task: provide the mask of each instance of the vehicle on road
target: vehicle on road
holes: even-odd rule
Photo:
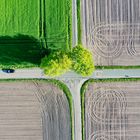
[[[13,69],[3,69],[1,70],[5,73],[14,73],[16,71]]]

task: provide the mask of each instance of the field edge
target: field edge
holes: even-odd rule
[[[71,140],[74,140],[74,113],[73,100],[72,95],[68,87],[62,82],[58,80],[54,79],[40,79],[34,78],[36,79],[32,78],[34,79],[0,79],[0,83],[2,82],[6,82],[21,81],[42,81],[44,82],[53,84],[62,90],[66,96],[67,99],[69,104],[70,112],[70,119],[71,133]]]
[[[85,92],[88,87],[88,86],[90,83],[99,82],[127,82],[132,81],[133,82],[140,81],[140,78],[116,78],[102,79],[91,79],[93,78],[89,79],[83,83],[83,84],[80,90],[81,102],[81,115],[82,129],[82,140],[85,140],[85,126],[84,128],[85,124]]]

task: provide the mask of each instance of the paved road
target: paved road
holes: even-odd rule
[[[68,72],[65,74],[59,77],[56,77],[56,79],[83,79],[96,78],[94,79],[101,78],[140,78],[140,70],[138,69],[129,69],[125,70],[121,69],[116,69],[116,70],[111,69],[109,70],[97,70],[94,72],[92,76],[88,77],[86,77],[86,78],[79,75],[73,72]],[[34,68],[32,69],[19,69],[15,70],[15,73],[9,74],[5,73],[1,71],[0,72],[0,79],[4,79],[17,78],[29,78],[27,79],[32,78],[51,78],[49,77],[48,77],[43,74],[43,70],[42,70],[38,68]]]
[[[119,69],[109,70],[105,69],[107,70],[96,70],[94,74],[91,76],[94,78],[140,78],[140,69],[129,69],[123,70],[125,69]]]
[[[16,79],[18,79],[25,78],[23,79],[29,78],[27,79],[32,78],[44,78],[41,76],[44,76],[43,71],[41,69],[37,68],[32,68],[34,69],[19,69],[15,70],[15,73],[10,73],[12,74],[5,73],[2,71],[0,71],[0,79],[14,79],[12,78]]]

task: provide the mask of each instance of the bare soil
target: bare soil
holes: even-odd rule
[[[9,81],[2,82],[1,80],[0,85],[0,140],[69,140],[71,139],[70,116],[69,105],[66,97],[64,93],[59,88],[52,84],[46,83],[48,82],[38,81]]]
[[[103,139],[108,140],[125,140],[123,139],[130,140],[139,140],[140,138],[140,86],[140,82],[111,82],[103,83],[101,82],[97,83],[90,83],[86,91],[85,98],[85,140]]]
[[[90,49],[93,54],[94,59],[96,67],[97,66],[135,66],[140,65],[140,17],[139,19],[140,11],[140,1],[138,0],[129,1],[127,0],[82,0],[81,2],[82,24],[82,42],[86,47]]]

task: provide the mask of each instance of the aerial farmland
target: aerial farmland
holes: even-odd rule
[[[0,140],[140,140],[140,63],[140,0],[0,0]]]
[[[84,97],[85,111],[84,109],[85,114],[84,121],[83,121],[85,128],[83,131],[83,136],[85,140],[104,139],[116,140],[117,139],[130,139],[139,140],[140,138],[139,132],[140,130],[140,125],[139,127],[140,120],[139,118],[140,114],[139,105],[140,107],[140,102],[139,98],[140,94],[140,82],[136,80],[137,81],[130,80],[132,81],[126,80],[120,80],[120,81],[116,79],[116,80],[95,81],[89,82],[83,95]]]
[[[46,38],[50,42],[55,43],[64,43],[68,42],[69,38],[70,28],[72,27],[68,27],[70,23],[69,21],[70,13],[70,7],[71,3],[66,0],[62,0],[60,3],[59,0],[29,0],[31,1],[26,0],[22,1],[16,0],[11,0],[5,1],[7,0],[1,0],[0,3],[0,21],[1,25],[0,30],[0,35],[3,36],[12,36],[17,34],[21,34],[36,37],[34,38],[41,39]],[[57,41],[60,40],[60,42]],[[63,41],[65,40],[66,42]]]
[[[0,59],[2,63],[0,65],[1,68],[5,67],[20,68],[36,67],[40,65],[40,60],[45,52],[45,49],[60,50],[69,50],[71,45],[71,3],[66,0],[62,0],[60,3],[59,0],[26,0],[22,1],[16,0],[0,0],[0,25],[1,23],[0,30]],[[23,51],[26,54],[22,54]],[[9,52],[6,51],[9,50]]]
[[[12,81],[1,81],[0,84],[0,136],[0,140],[20,140],[18,139],[27,140],[44,140],[42,139],[49,140],[71,140],[71,126],[70,121],[71,123],[70,106],[68,100],[64,92],[57,86],[53,84],[46,81],[29,80],[23,81],[25,80],[17,80]]]
[[[81,0],[81,11],[82,17],[81,15],[82,31],[82,42],[88,48],[92,51],[96,66],[139,66],[140,64],[139,57],[140,59],[140,46],[139,48],[140,40],[140,17],[139,19],[140,11],[140,1],[138,0],[128,1],[130,0]]]

